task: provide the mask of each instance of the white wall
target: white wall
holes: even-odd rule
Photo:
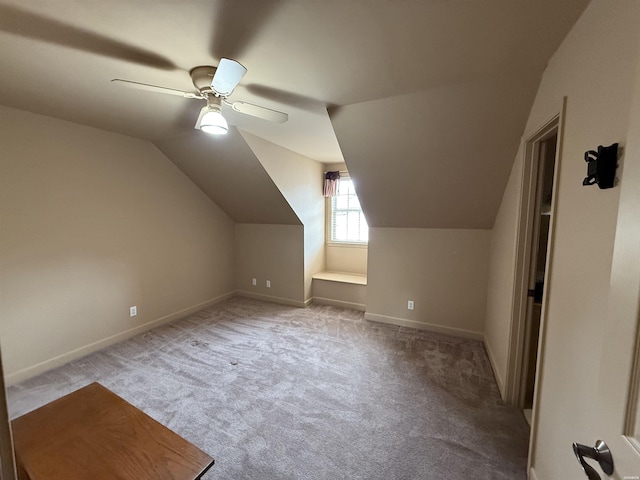
[[[571,442],[593,443],[591,428],[594,386],[601,361],[600,350],[606,319],[611,265],[620,188],[605,190],[581,186],[587,170],[583,157],[585,150],[617,142],[624,146],[630,138],[637,138],[640,132],[627,132],[631,101],[639,58],[640,2],[633,0],[593,0],[549,63],[528,120],[526,132],[533,132],[558,113],[565,95],[567,99],[566,120],[558,176],[556,223],[548,280],[547,312],[545,321],[544,361],[539,371],[537,433],[532,462],[537,479],[584,478],[570,448]],[[498,329],[508,327],[506,300],[502,296],[512,292],[512,267],[509,263],[512,247],[508,247],[505,255],[493,255],[487,326],[494,352],[504,352],[504,337],[495,333]],[[510,206],[503,205],[504,214],[494,229],[494,251],[498,251],[500,243],[509,244],[515,212]],[[511,202],[519,193],[505,196],[503,202]],[[622,163],[638,159],[623,158]],[[519,154],[514,161],[523,162]]]
[[[488,272],[490,230],[385,228],[370,228],[366,319],[423,328],[481,339],[483,330],[486,304],[486,281]],[[407,300],[415,301],[415,310],[408,311]]]
[[[153,145],[148,142],[13,109],[0,107],[0,273],[0,335],[5,372],[9,382],[15,382],[82,355],[162,321],[169,320],[232,294],[234,290],[234,227],[228,217],[213,203]],[[129,318],[129,308],[132,304],[138,306],[138,316]]]

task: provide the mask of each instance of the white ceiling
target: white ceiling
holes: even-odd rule
[[[167,146],[171,139],[197,134],[192,128],[203,102],[125,88],[109,83],[115,77],[182,90],[193,90],[188,71],[197,65],[216,65],[222,55],[240,61],[249,70],[230,99],[247,101],[290,113],[289,122],[279,125],[227,111],[230,123],[245,131],[325,164],[343,161],[356,167],[362,183],[368,179],[365,158],[382,149],[378,138],[365,128],[372,119],[354,114],[379,116],[391,111],[384,151],[402,148],[405,131],[426,126],[412,124],[425,119],[425,114],[411,109],[431,108],[432,103],[420,100],[438,93],[440,109],[451,103],[462,116],[456,85],[485,85],[496,80],[492,95],[499,99],[498,87],[508,80],[523,85],[521,101],[501,103],[495,112],[488,111],[486,102],[480,102],[480,110],[467,112],[472,116],[504,117],[521,123],[494,134],[505,158],[497,162],[495,189],[503,188],[515,152],[510,153],[518,141],[541,74],[546,63],[586,5],[588,0],[233,0],[204,1],[98,0],[0,0],[0,103],[149,140]],[[458,137],[456,169],[477,169],[471,157],[477,150],[476,133],[450,130],[455,121],[441,125],[431,117],[424,143],[442,137]],[[483,221],[473,225],[461,217],[456,227],[488,225],[498,208],[493,197],[484,208]],[[399,170],[412,171],[411,165],[397,155],[392,161]],[[188,148],[171,148],[173,161],[191,153]],[[468,184],[452,187],[452,196],[463,197]],[[415,146],[422,136],[412,132],[410,143]],[[435,225],[439,222],[426,219],[417,226]],[[430,151],[429,144],[418,145],[416,151]],[[376,190],[379,186],[372,176],[369,188]],[[509,95],[517,94],[517,86],[511,85]],[[405,100],[413,95],[418,99],[414,104]],[[366,104],[370,107],[357,109],[356,104]],[[415,189],[424,189],[416,179]],[[405,182],[402,191],[413,188]],[[420,203],[430,199],[417,196]],[[359,135],[350,137],[351,128]]]

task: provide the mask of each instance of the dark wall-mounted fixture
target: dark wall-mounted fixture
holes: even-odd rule
[[[588,166],[587,176],[583,181],[583,185],[587,186],[589,185],[598,184],[600,189],[612,188],[614,184],[617,165],[618,149],[618,142],[606,147],[598,146],[597,151],[591,150],[585,152],[584,158]]]

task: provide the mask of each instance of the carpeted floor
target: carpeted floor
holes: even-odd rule
[[[238,297],[138,336],[8,389],[12,419],[96,380],[215,457],[216,464],[204,479],[244,480],[357,479],[472,479],[510,480],[525,479],[529,428],[521,412],[502,403],[482,343],[439,334],[367,322],[361,312],[319,305],[301,309]]]

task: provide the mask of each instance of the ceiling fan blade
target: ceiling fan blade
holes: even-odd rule
[[[221,59],[215,73],[211,84],[214,91],[222,97],[226,97],[230,95],[243,77],[247,70],[246,68],[237,61],[226,58],[221,58]]]
[[[198,93],[186,92],[165,87],[162,87],[143,83],[120,79],[112,79],[111,82],[118,85],[130,88],[154,92],[157,93],[167,94],[179,96],[184,98],[203,99],[204,97]]]
[[[229,105],[236,111],[245,114],[280,124],[285,123],[288,119],[288,114],[264,107],[241,101],[237,101],[235,102],[225,102]]]

